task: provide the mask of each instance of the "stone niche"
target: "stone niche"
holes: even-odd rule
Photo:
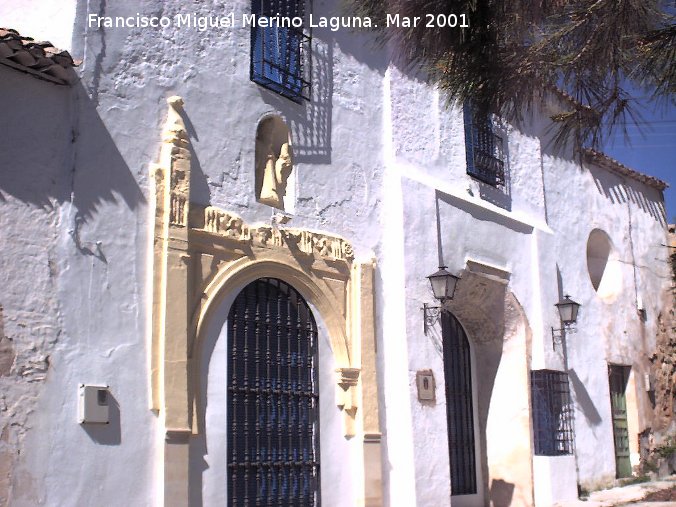
[[[291,138],[289,128],[281,117],[274,115],[270,115],[263,118],[258,125],[256,135],[255,158],[255,195],[259,202],[287,212],[293,212],[295,197],[295,176],[293,172],[293,155]]]

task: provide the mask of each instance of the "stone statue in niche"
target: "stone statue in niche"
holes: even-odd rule
[[[268,116],[258,124],[256,140],[256,195],[259,202],[280,209],[287,209],[293,203],[285,202],[287,195],[287,185],[293,169],[293,152],[289,129],[280,116]]]
[[[269,147],[263,174],[263,180],[259,200],[260,202],[280,209],[284,208],[284,198],[286,191],[287,182],[292,170],[291,149],[288,142],[281,145],[279,156],[275,156],[272,146]]]

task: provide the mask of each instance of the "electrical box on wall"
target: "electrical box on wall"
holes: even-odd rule
[[[416,379],[419,401],[435,401],[435,382],[432,370],[421,370],[416,373]]]
[[[83,424],[94,423],[105,424],[109,424],[109,407],[110,399],[109,386],[80,384],[78,395],[78,423]]]

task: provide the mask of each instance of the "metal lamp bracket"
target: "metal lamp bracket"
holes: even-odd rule
[[[440,306],[432,306],[424,303],[422,309],[424,313],[424,333],[426,337],[429,329],[433,326],[439,321],[443,308]]]

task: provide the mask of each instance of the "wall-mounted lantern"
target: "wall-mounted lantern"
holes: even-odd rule
[[[427,335],[428,329],[438,321],[443,310],[444,303],[453,299],[457,283],[460,278],[452,274],[446,270],[446,266],[440,266],[438,271],[427,277],[430,281],[434,296],[441,304],[441,306],[431,306],[425,303],[423,306],[424,316],[424,334]]]
[[[576,324],[578,312],[581,305],[570,298],[570,296],[566,294],[559,302],[555,304],[559,313],[561,328],[557,329],[552,327],[552,333],[553,347],[555,347],[557,343],[562,344],[565,337],[565,331],[575,331],[573,326]]]

